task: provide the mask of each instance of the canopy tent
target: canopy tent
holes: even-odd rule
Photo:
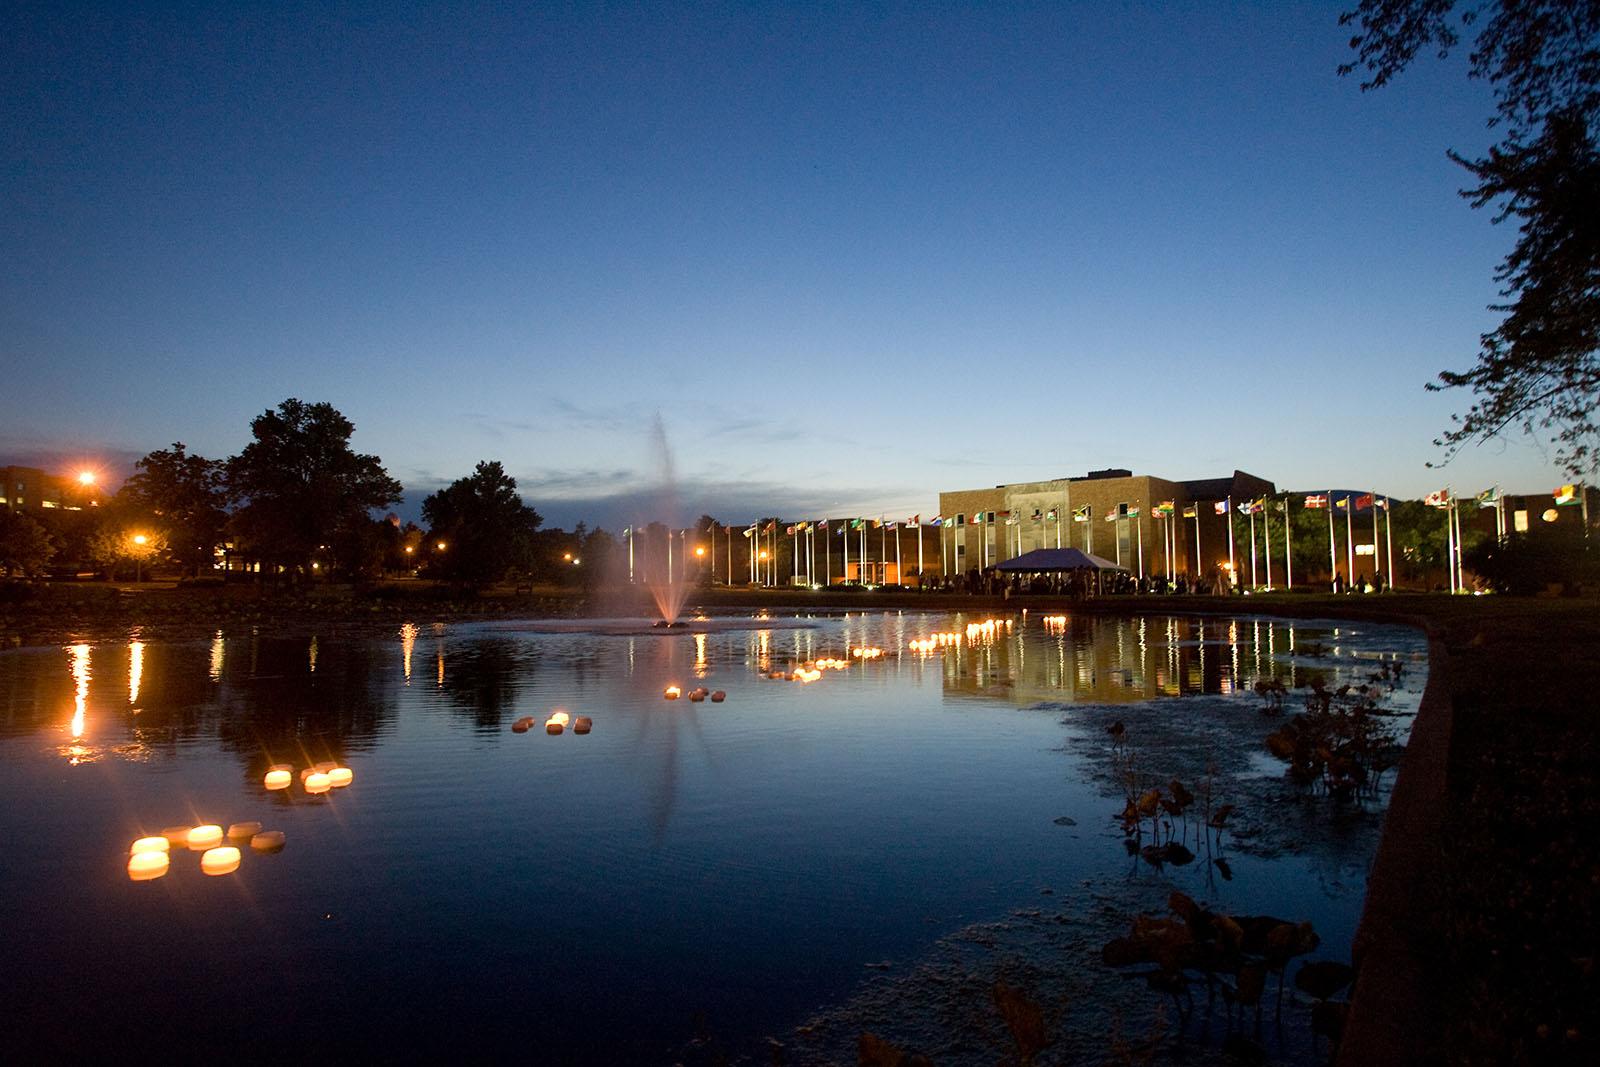
[[[996,564],[996,569],[1002,572],[1038,573],[1087,570],[1094,571],[1127,571],[1127,569],[1111,561],[1075,548],[1042,548]]]

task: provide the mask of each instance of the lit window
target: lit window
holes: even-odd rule
[[[1529,518],[1527,510],[1517,510],[1513,512],[1513,527],[1515,532],[1527,532],[1529,528]]]

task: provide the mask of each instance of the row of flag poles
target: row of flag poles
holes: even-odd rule
[[[903,520],[857,518],[755,523],[741,529],[714,523],[709,531],[667,530],[664,556],[667,582],[689,580],[692,554],[697,557],[694,567],[717,566],[718,530],[725,535],[727,584],[734,582],[734,530],[750,542],[747,561],[750,584],[779,585],[779,538],[792,541],[790,582],[797,585],[833,584],[835,536],[839,539],[840,577],[849,581],[853,555],[859,581],[867,582],[868,566],[887,568],[890,558],[889,534],[894,533],[893,561],[898,581],[905,578],[901,530],[916,529],[916,572],[925,573],[924,529],[950,530],[951,547],[967,557],[967,529],[978,528],[979,559],[972,561],[980,571],[1023,552],[1024,524],[1032,524],[1038,545],[1064,547],[1067,520],[1082,528],[1082,551],[1094,554],[1094,516],[1088,504],[1068,509],[1034,509],[1029,517],[1018,511],[992,511],[923,520],[919,514]],[[1380,494],[1328,491],[1301,494],[1265,495],[1235,504],[1232,496],[1209,503],[1215,516],[1244,515],[1249,521],[1249,586],[1272,590],[1276,585],[1271,515],[1282,515],[1281,571],[1286,589],[1294,588],[1292,512],[1297,496],[1304,511],[1326,511],[1330,575],[1336,589],[1340,563],[1335,513],[1345,513],[1345,582],[1355,576],[1355,514],[1371,512],[1373,567],[1377,567],[1381,543],[1390,587],[1395,573],[1391,499]],[[1424,504],[1445,511],[1450,591],[1463,591],[1461,506],[1495,509],[1497,538],[1507,534],[1503,497],[1497,485],[1472,497],[1457,497],[1449,487],[1427,495]],[[1177,578],[1178,539],[1185,536],[1183,524],[1192,520],[1196,566],[1203,557],[1200,519],[1205,501],[1178,506],[1174,499],[1152,503],[1150,511],[1162,531],[1162,572],[1169,581]],[[1119,502],[1100,517],[1107,522],[1135,520],[1131,562],[1139,577],[1146,578],[1143,527],[1139,505]],[[1583,527],[1588,530],[1587,495],[1581,485],[1565,485],[1552,493],[1556,506],[1583,506]],[[1235,582],[1243,582],[1232,520],[1227,522],[1228,568]],[[629,582],[639,580],[635,538],[644,531],[625,527]],[[940,573],[949,577],[957,553],[940,545]],[[703,558],[704,545],[689,546],[690,534],[711,536],[710,559]],[[996,526],[1004,530],[1003,552],[991,552],[991,534]],[[1116,538],[1116,563],[1124,566],[1122,537]],[[878,548],[876,564],[870,564],[872,546]]]

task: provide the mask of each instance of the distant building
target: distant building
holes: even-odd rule
[[[12,465],[0,468],[0,505],[12,511],[75,510],[99,505],[99,491],[93,486],[84,487],[71,479],[53,475],[36,468]]]
[[[1600,488],[1584,485],[1569,485],[1551,492],[1528,494],[1501,494],[1497,504],[1485,500],[1473,516],[1464,520],[1483,533],[1495,535],[1502,515],[1506,534],[1533,534],[1549,529],[1582,528],[1586,522],[1591,526],[1600,521]],[[1469,498],[1461,500],[1462,508],[1470,508],[1474,501]]]
[[[1189,480],[1171,480],[1115,468],[1092,471],[1083,476],[940,493],[942,555],[952,574],[983,569],[1041,547],[1076,547],[1116,562],[1136,574],[1210,576],[1229,562],[1229,508],[1276,493],[1272,482],[1236,469],[1229,477]],[[1170,517],[1156,510],[1170,503]]]

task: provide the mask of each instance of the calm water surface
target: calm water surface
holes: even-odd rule
[[[0,653],[0,927],[5,933],[0,1044],[21,1055],[290,1049],[406,1059],[495,1047],[550,1061],[667,1062],[700,1029],[745,1048],[848,996],[874,962],[915,960],[937,938],[1039,898],[1040,888],[1127,877],[1111,809],[1084,760],[1067,745],[1071,709],[1156,701],[1181,718],[1195,693],[1236,700],[1239,714],[1260,717],[1248,686],[1265,674],[1363,679],[1374,657],[1421,657],[1425,642],[1409,630],[1241,620],[1020,618],[956,649],[913,653],[909,640],[974,622],[959,615],[901,614],[808,618],[802,628],[751,628],[693,636],[551,634],[489,624],[411,627],[381,640],[254,634],[189,644],[131,640]],[[1360,906],[1365,865],[1238,856],[1234,881],[1208,887],[1218,906],[1313,918],[1328,947],[1346,952]],[[129,842],[175,824],[246,820],[287,832],[282,854],[245,853],[235,874],[204,877],[195,854],[175,852],[166,877],[134,884],[124,873]],[[354,768],[354,784],[321,798],[262,788],[268,764],[330,759]],[[761,673],[865,645],[886,653],[806,684],[766,680]],[[512,733],[512,721],[561,709],[594,718],[592,734]],[[726,704],[663,701],[664,685],[726,689]],[[1054,819],[1073,816],[1084,832],[1067,835]]]

